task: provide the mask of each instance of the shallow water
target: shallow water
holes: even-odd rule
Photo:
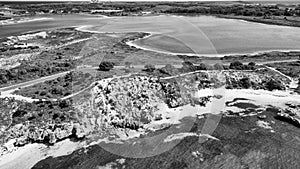
[[[135,41],[135,44],[145,48],[167,52],[180,53],[213,54],[224,54],[239,53],[243,54],[261,51],[278,50],[300,50],[300,35],[299,37],[300,28],[262,24],[230,19],[225,19],[208,16],[192,17],[162,16],[138,17],[122,17],[104,18],[100,17],[76,16],[52,16],[53,20],[31,22],[12,25],[0,26],[0,37],[7,36],[27,31],[49,28],[71,26],[92,25],[93,27],[86,28],[89,30],[103,32],[150,32],[155,35]]]

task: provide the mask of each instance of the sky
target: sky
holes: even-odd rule
[[[200,1],[204,2],[213,1],[246,1],[251,2],[251,1],[255,2],[259,2],[266,1],[276,2],[276,1],[281,3],[288,2],[295,2],[299,1],[300,4],[300,0],[99,0],[99,2],[105,2],[110,1],[108,2],[121,1],[152,1]],[[70,1],[76,2],[85,1],[90,2],[90,0],[0,0],[1,3],[1,1],[5,2],[24,1],[41,1],[46,2],[44,1],[66,2],[72,2]]]
[[[98,0],[101,1],[239,1],[237,0]],[[62,2],[69,1],[91,1],[89,0],[0,0],[0,2],[3,1],[58,1]],[[238,0],[241,1],[282,1],[280,2],[289,1],[296,1],[294,0]]]

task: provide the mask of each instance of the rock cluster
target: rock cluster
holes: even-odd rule
[[[47,124],[41,127],[40,128],[28,122],[24,124],[20,124],[16,125],[9,130],[10,136],[8,137],[12,138],[16,138],[15,143],[16,146],[22,146],[30,142],[38,142],[52,144],[56,143],[58,140],[62,140],[69,137],[74,136],[77,138],[83,138],[85,135],[84,129],[77,123],[73,123],[51,124]]]

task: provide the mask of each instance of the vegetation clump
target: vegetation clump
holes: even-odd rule
[[[100,63],[99,66],[99,70],[102,71],[109,71],[114,68],[114,63],[112,62],[106,61],[104,61]]]
[[[167,64],[166,66],[158,70],[163,74],[166,74],[172,76],[170,75],[175,75],[179,73],[178,69],[172,65],[171,64]]]
[[[270,91],[277,90],[285,90],[285,88],[283,84],[279,81],[277,80],[272,79],[268,81],[265,83],[265,85],[266,89]]]
[[[149,72],[153,72],[156,68],[155,69],[155,65],[152,64],[148,64],[144,66],[144,71]]]

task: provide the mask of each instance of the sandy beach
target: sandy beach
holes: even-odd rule
[[[33,167],[37,162],[51,156],[54,157],[65,155],[67,155],[71,153],[80,147],[82,147],[84,143],[77,142],[73,142],[68,139],[65,140],[55,144],[55,145],[49,147],[43,144],[41,144],[35,143],[26,145],[22,147],[17,148],[11,152],[0,156],[0,168],[3,169],[29,169]]]

